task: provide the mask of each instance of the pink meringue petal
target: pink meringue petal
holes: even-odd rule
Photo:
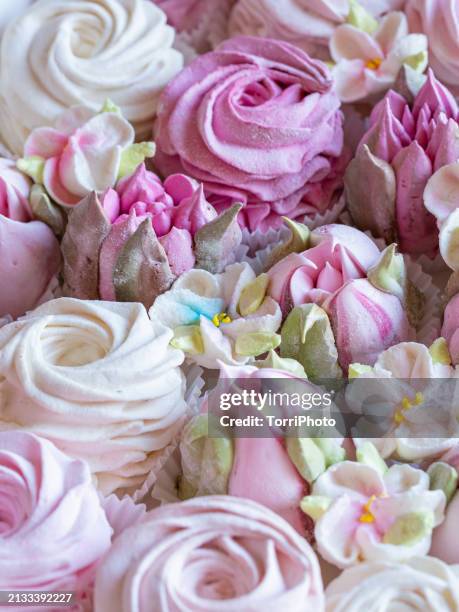
[[[342,60],[361,60],[364,62],[376,59],[382,59],[384,56],[383,52],[377,41],[369,34],[360,30],[353,26],[345,24],[337,27],[330,41],[330,50],[332,57],[335,62],[339,62]]]
[[[31,132],[24,145],[24,156],[36,156],[48,159],[60,155],[67,144],[68,136],[53,128],[45,127],[36,129]]]

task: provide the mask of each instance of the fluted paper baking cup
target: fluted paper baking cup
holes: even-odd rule
[[[265,270],[270,255],[274,248],[287,240],[290,235],[290,230],[284,225],[277,229],[271,229],[266,232],[262,232],[258,230],[250,233],[245,227],[242,232],[242,241],[240,246],[236,252],[236,260],[249,263],[257,275],[261,273]],[[317,214],[313,218],[307,217],[297,220],[313,230],[321,226],[337,222],[344,208],[345,203],[342,195],[332,208],[326,211],[322,214]]]
[[[139,503],[135,503],[131,497],[126,495],[122,498],[117,497],[114,493],[106,497],[101,496],[101,503],[107,517],[107,519],[113,530],[113,538],[117,537],[128,527],[138,524],[143,518],[147,510],[145,504]]]

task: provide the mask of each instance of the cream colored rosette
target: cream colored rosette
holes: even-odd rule
[[[432,557],[420,557],[409,560],[405,564],[376,562],[362,564],[346,570],[327,587],[326,594],[326,612],[378,612],[398,611],[411,612],[456,612],[459,608],[459,566],[449,566],[441,561]]]
[[[181,53],[174,49],[174,29],[166,24],[166,16],[154,3],[145,0],[42,0],[31,6],[27,12],[7,28],[2,39],[0,84],[2,95],[0,109],[0,129],[3,141],[15,153],[21,154],[24,141],[33,128],[52,125],[57,116],[70,106],[84,104],[97,112],[108,97],[120,107],[125,118],[133,124],[139,137],[150,135],[160,94],[165,85],[182,69],[183,61]]]
[[[183,360],[183,352],[170,346],[171,332],[160,324],[150,320],[144,307],[137,303],[114,303],[61,298],[46,303],[17,322],[4,326],[0,331],[0,430],[20,428],[50,439],[61,450],[70,455],[87,461],[102,493],[107,494],[116,490],[138,488],[176,435],[186,410],[184,398],[184,377],[179,367]]]

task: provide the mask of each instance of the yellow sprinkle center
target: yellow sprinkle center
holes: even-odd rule
[[[372,511],[372,505],[376,499],[381,498],[386,498],[389,496],[385,493],[383,493],[378,496],[376,495],[371,495],[371,496],[363,507],[364,512],[361,515],[359,519],[360,522],[369,524],[375,522],[375,517]]]
[[[371,59],[366,62],[366,68],[370,69],[371,70],[377,70],[380,66],[382,62],[382,59],[380,58],[373,58],[375,59]]]
[[[371,507],[377,496],[376,495],[372,495],[367,502],[363,507],[364,511],[361,515],[359,521],[363,523],[373,523],[375,519],[375,518],[371,510]]]
[[[417,392],[413,400],[405,396],[402,400],[398,406],[396,411],[394,415],[394,422],[398,425],[406,420],[405,413],[410,410],[414,407],[422,404],[424,400],[424,396],[421,392]]]
[[[221,312],[221,313],[216,314],[212,319],[213,324],[217,327],[221,327],[220,326],[223,322],[224,324],[231,323],[232,321],[231,317],[226,313],[225,312]]]

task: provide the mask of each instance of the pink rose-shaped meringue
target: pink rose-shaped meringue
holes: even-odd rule
[[[87,596],[87,591],[93,582],[96,565],[109,548],[112,531],[101,505],[97,492],[92,483],[89,468],[83,461],[72,459],[63,454],[50,442],[30,434],[17,431],[0,432],[0,589],[7,590],[75,591],[81,596]]]
[[[40,221],[32,221],[32,212],[28,201],[31,184],[29,179],[17,169],[13,160],[0,158],[0,285],[4,288],[0,293],[0,316],[7,314],[16,317],[35,307],[44,294],[51,280],[58,271],[60,264],[59,244],[50,228]]]
[[[35,180],[43,184],[51,198],[62,205],[71,206],[76,204],[91,191],[101,192],[114,185],[118,179],[123,161],[123,154],[133,145],[135,133],[130,123],[122,117],[117,108],[107,105],[108,112],[95,112],[86,106],[75,106],[65,111],[58,117],[54,128],[48,127],[37,128],[32,131],[24,145],[25,158],[20,163],[25,170],[32,169]],[[154,153],[146,151],[147,156]]]
[[[250,229],[264,229],[281,224],[281,214],[293,218],[316,215],[334,204],[340,192],[347,155],[342,155],[343,145],[342,116],[339,110],[339,100],[333,91],[330,74],[326,66],[290,44],[275,40],[238,37],[221,44],[214,52],[199,57],[176,77],[163,92],[157,127],[158,152],[155,161],[162,173],[183,172],[203,182],[206,194],[219,211],[237,201],[244,203],[239,222]]]
[[[458,107],[452,95],[435,77],[430,70],[426,81],[410,103],[406,97],[391,90],[374,109],[370,119],[370,128],[361,141],[354,160],[348,166],[345,177],[347,201],[355,225],[362,229],[369,229],[376,235],[398,243],[402,252],[418,255],[423,254],[434,257],[438,250],[438,231],[435,218],[425,207],[423,200],[424,190],[429,179],[438,169],[457,160],[459,153],[457,134],[459,127],[457,122]]]
[[[161,507],[151,512],[141,524],[125,531],[116,541],[97,573],[95,591],[95,612],[131,610],[142,612],[153,609],[181,612],[207,612],[211,610],[257,612],[261,609],[271,612],[282,610],[302,612],[306,609],[324,610],[323,588],[317,559],[309,544],[302,538],[281,518],[266,508],[253,502],[229,496],[209,496]]]
[[[325,225],[312,232],[310,240],[312,247],[301,253],[292,253],[273,266],[268,272],[270,280],[268,294],[279,303],[284,313],[288,312],[291,307],[306,303],[322,304],[324,300],[344,285],[349,280],[366,277],[367,270],[376,263],[380,256],[380,251],[372,240],[362,232],[354,228],[340,225]]]
[[[459,88],[459,42],[458,38],[459,18],[458,4],[453,0],[407,0],[406,11],[411,31],[427,34],[429,50],[429,62],[437,77],[453,89],[457,95]]]
[[[376,26],[376,30],[370,33],[350,24],[341,25],[334,32],[330,40],[330,53],[336,64],[332,71],[337,92],[342,102],[353,102],[385,91],[394,84],[399,70],[404,63],[413,64],[419,72],[423,72],[427,65],[427,38],[421,34],[408,34],[408,25],[406,17],[402,12],[392,12],[385,16]]]
[[[459,294],[456,294],[448,303],[445,309],[442,329],[441,334],[447,342],[452,362],[455,365],[459,364]]]
[[[340,365],[345,370],[354,362],[370,365],[374,364],[381,352],[398,343],[415,339],[415,331],[410,324],[404,306],[398,297],[377,289],[366,279],[357,279],[349,282],[329,299],[324,306],[330,319],[338,352]]]

